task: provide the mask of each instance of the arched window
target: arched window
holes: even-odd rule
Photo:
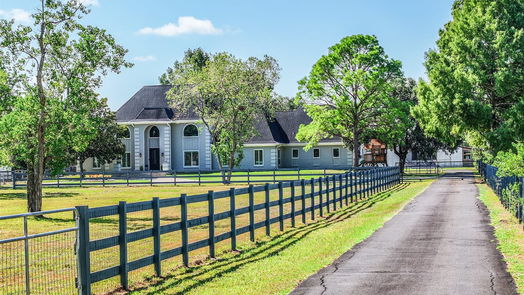
[[[128,139],[129,137],[130,139],[130,131],[128,127],[124,127],[122,131],[122,135],[121,133],[122,138]]]
[[[149,137],[151,138],[154,138],[159,137],[159,129],[155,126],[154,126],[150,129],[149,133]]]
[[[184,129],[184,136],[198,136],[198,128],[194,125],[187,125]]]

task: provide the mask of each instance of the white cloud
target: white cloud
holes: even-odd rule
[[[23,22],[25,23],[30,22],[31,17],[30,13],[24,10],[16,8],[8,11],[2,10],[0,10],[0,18],[10,19],[14,19],[16,23],[17,22]]]
[[[155,57],[151,55],[146,55],[148,56],[137,56],[133,57],[133,60],[139,62],[144,62],[155,61],[156,59]]]
[[[98,0],[77,0],[81,3],[86,6],[98,6],[99,4]]]
[[[170,23],[157,28],[146,27],[139,30],[138,33],[141,34],[148,34],[171,37],[186,34],[214,35],[222,34],[223,30],[215,27],[210,20],[198,19],[194,17],[190,16],[184,16],[178,18],[178,24]]]

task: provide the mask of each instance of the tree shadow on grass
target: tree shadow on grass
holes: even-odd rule
[[[2,192],[2,190],[0,190],[0,201],[5,200],[23,200],[27,199],[27,195],[25,191],[7,192]],[[78,193],[68,192],[54,192],[52,193],[48,192],[44,192],[43,197],[44,199],[55,198],[66,198],[73,197],[78,195]]]
[[[372,207],[377,203],[389,197],[392,193],[406,188],[410,185],[404,183],[370,197],[351,204],[349,206],[329,214],[325,214],[325,218],[320,218],[307,224],[297,227],[275,235],[269,240],[256,242],[256,246],[242,250],[232,257],[219,258],[212,260],[207,260],[201,265],[185,268],[183,273],[169,274],[161,278],[150,277],[148,282],[144,282],[141,287],[136,287],[131,293],[140,291],[144,294],[151,295],[166,291],[183,283],[188,280],[195,281],[177,291],[169,294],[183,294],[212,281],[217,278],[237,270],[241,267],[249,263],[257,262],[276,255],[299,242],[310,234],[317,230],[328,227],[340,222],[344,221],[362,211]],[[120,293],[124,290],[119,289],[108,294],[115,294]],[[150,291],[146,291],[150,287],[154,287],[157,289]]]

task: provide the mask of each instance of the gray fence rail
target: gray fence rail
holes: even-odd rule
[[[155,185],[206,184],[223,184],[222,175],[226,172],[220,171],[200,171],[188,172],[166,171],[111,171],[89,172],[80,173],[78,172],[69,172],[58,175],[52,175],[46,174],[43,183],[43,187],[58,187],[109,186]],[[348,167],[338,169],[314,169],[306,170],[285,168],[276,170],[235,170],[229,183],[244,183],[248,184],[273,183],[280,181],[285,181],[305,179],[316,177],[324,177],[338,174],[342,171],[351,169]],[[13,189],[26,187],[27,177],[27,173],[23,171],[8,171]]]
[[[498,197],[503,206],[517,218],[520,223],[524,223],[524,177],[511,176],[499,177],[497,174],[498,168],[480,161],[477,163],[478,171],[485,180],[487,184],[491,187]],[[515,185],[517,189],[512,189]]]
[[[0,217],[0,294],[73,294],[77,292],[76,284],[77,272],[75,248],[78,227],[76,225],[74,217],[75,208],[62,209],[13,215]],[[38,219],[44,219],[56,222],[53,231],[42,231],[38,225]],[[63,216],[68,213],[74,214],[71,218],[64,220]],[[55,214],[60,214],[60,218],[54,218]]]
[[[80,294],[91,294],[91,284],[114,277],[120,277],[120,284],[124,289],[128,289],[129,273],[149,265],[153,265],[156,276],[161,276],[163,261],[181,255],[184,266],[189,266],[189,256],[191,251],[208,247],[210,257],[215,257],[215,244],[229,239],[231,244],[231,249],[236,250],[237,236],[248,233],[251,241],[255,241],[255,230],[264,227],[266,235],[270,235],[271,225],[278,222],[280,230],[284,230],[284,221],[290,219],[293,227],[296,217],[301,216],[302,222],[306,223],[307,216],[314,220],[316,211],[322,216],[327,212],[334,211],[375,193],[385,190],[401,181],[399,167],[385,167],[359,170],[336,175],[297,181],[282,182],[229,190],[189,196],[183,194],[179,197],[164,199],[154,198],[150,201],[131,203],[121,202],[117,205],[94,208],[83,206],[77,206],[79,231],[77,244],[78,248],[79,280]],[[117,219],[118,231],[113,235],[93,240],[90,232],[90,226],[102,218],[111,216]],[[142,212],[152,217],[152,226],[128,232],[129,213]],[[105,268],[95,267],[92,261],[99,251],[116,247],[119,256],[103,259],[113,265]],[[138,244],[149,243],[152,239],[152,250],[131,261],[129,251],[130,244],[141,240]],[[180,220],[176,222],[161,224],[161,209],[180,210]],[[208,211],[206,216],[188,219],[188,210],[197,203],[207,205]],[[172,238],[164,235],[180,232],[181,245],[162,250],[161,242]],[[189,243],[189,229],[207,227],[207,238]],[[229,230],[220,234],[215,234],[215,223],[223,220],[229,220]],[[216,213],[215,204],[220,198],[229,202],[229,210]],[[247,215],[249,222],[247,226],[237,226],[237,217]],[[248,198],[248,206],[237,208],[236,197]],[[263,194],[263,202],[255,203],[255,193]],[[291,205],[290,211],[284,214],[284,207],[287,203]],[[271,192],[277,193],[278,198],[271,200]],[[257,216],[263,220],[255,221],[255,212],[261,212]],[[277,214],[270,214],[272,208],[278,208]],[[284,195],[284,189],[289,189],[289,195]],[[300,206],[300,211],[294,206],[297,201]]]

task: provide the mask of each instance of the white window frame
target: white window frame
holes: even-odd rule
[[[319,159],[320,157],[320,148],[313,148],[312,153],[313,159]],[[315,150],[318,150],[318,157],[315,157]]]
[[[129,152],[124,152],[123,156],[121,160],[121,168],[123,169],[127,169],[131,168],[131,153]],[[124,159],[128,153],[129,155],[129,166],[124,166]]]
[[[335,159],[339,159],[340,157],[340,148],[336,147],[332,149],[332,157]],[[338,150],[338,155],[336,158],[334,155],[334,151],[337,150]]]
[[[94,167],[92,168],[98,170],[102,169],[102,165],[100,163],[99,159],[96,157],[91,158],[93,159],[92,166]],[[96,166],[95,164],[96,162]]]
[[[293,148],[292,151],[292,159],[299,159],[300,157],[300,149],[296,148]],[[297,152],[297,157],[294,157],[294,153],[295,149]]]
[[[182,159],[183,167],[186,168],[196,168],[200,167],[200,152],[197,150],[184,150],[182,154]],[[186,166],[185,159],[185,154],[189,152],[190,153],[194,153],[196,152],[198,156],[198,164],[195,166]],[[190,158],[192,159],[192,157]],[[192,160],[190,161],[192,162]]]
[[[256,167],[263,167],[264,165],[264,150],[262,149],[254,149],[253,152],[253,166]],[[257,162],[256,155],[259,150],[261,153],[261,164],[257,164]]]
[[[200,131],[197,125],[193,124],[186,124],[182,130],[182,134],[184,138],[196,138],[200,136]],[[191,125],[196,127],[197,131],[197,135],[193,136],[187,136],[183,133],[185,133],[185,129],[189,126],[191,126]]]

